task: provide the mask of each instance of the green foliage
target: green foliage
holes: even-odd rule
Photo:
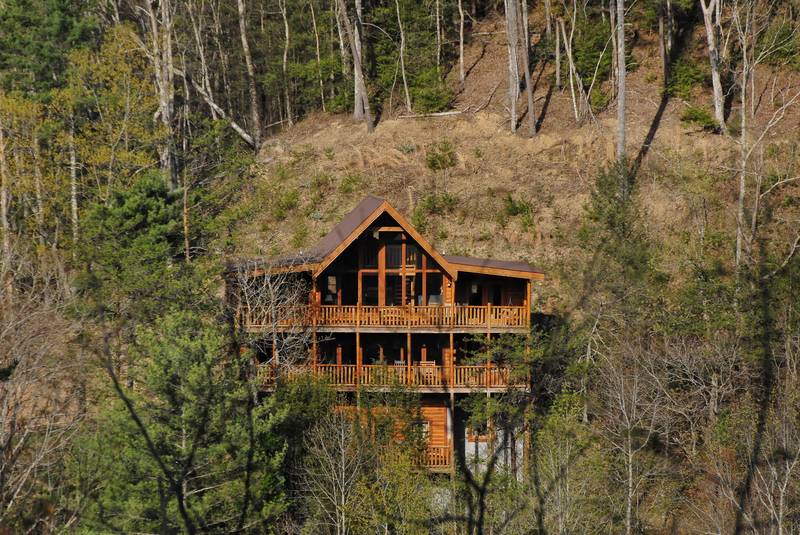
[[[254,402],[252,386],[241,379],[249,364],[245,357],[233,356],[223,359],[228,343],[220,328],[190,313],[175,313],[162,318],[158,328],[144,330],[139,335],[133,350],[140,366],[129,371],[136,383],[136,390],[120,387],[119,399],[103,412],[98,433],[83,446],[88,449],[98,448],[107,454],[97,457],[97,476],[100,482],[81,523],[87,529],[111,529],[129,532],[185,531],[211,525],[221,529],[261,533],[285,507],[281,472],[286,446],[276,429],[289,413],[280,408],[274,397]]]
[[[708,84],[710,80],[707,63],[699,60],[694,60],[684,57],[682,57],[671,66],[667,87],[668,94],[674,95],[686,100],[691,98],[693,89],[698,86]]]
[[[681,116],[681,121],[685,123],[691,124],[699,127],[706,131],[715,131],[718,127],[717,123],[708,109],[701,107],[690,106],[686,107]]]
[[[599,88],[595,88],[592,92],[590,96],[590,105],[593,113],[599,113],[607,108],[611,100],[611,95]]]
[[[788,66],[796,70],[800,69],[800,35],[792,21],[780,16],[772,18],[769,26],[762,37],[758,40],[756,55],[763,56],[765,63],[777,67]]]
[[[80,259],[85,268],[75,282],[87,309],[96,317],[109,320],[148,321],[163,313],[167,307],[178,305],[186,289],[175,283],[181,280],[182,273],[179,261],[181,247],[179,199],[169,191],[162,176],[155,172],[150,172],[138,179],[130,189],[116,188],[107,201],[95,203],[88,208],[83,221],[84,241],[80,250]]]
[[[420,201],[419,208],[428,214],[435,215],[442,215],[452,211],[455,207],[457,203],[456,197],[449,193],[445,192],[433,193],[427,195]]]
[[[430,113],[442,111],[448,109],[454,97],[452,90],[447,85],[435,68],[429,68],[415,77],[409,89],[411,96],[414,109],[420,113]]]
[[[348,194],[360,192],[364,185],[365,181],[364,177],[358,173],[348,173],[343,176],[339,185],[339,192],[346,195]]]
[[[44,97],[46,92],[65,84],[64,73],[70,51],[77,47],[92,46],[97,37],[99,24],[93,15],[95,0],[6,0],[0,9],[0,87],[6,90],[15,90]]]
[[[288,188],[279,192],[272,205],[272,214],[275,219],[284,220],[290,212],[298,207],[299,203],[299,191],[293,188]]]
[[[596,71],[597,80],[601,81],[607,79],[610,73],[612,64],[612,55],[609,43],[610,30],[608,24],[601,20],[580,19],[576,29],[575,40],[573,47],[576,69],[582,80],[585,87],[588,88]]]
[[[447,140],[442,140],[430,146],[426,152],[425,163],[427,168],[433,171],[443,171],[456,165],[456,156],[454,144]]]

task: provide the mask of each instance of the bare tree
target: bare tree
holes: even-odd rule
[[[720,66],[719,44],[720,30],[721,0],[700,0],[708,49],[709,62],[711,71],[713,96],[713,102],[715,114],[715,118],[721,130],[727,134],[727,128],[724,113],[724,95],[721,81]]]
[[[519,96],[519,71],[518,48],[519,42],[518,33],[519,25],[517,21],[518,11],[517,0],[505,0],[506,33],[507,39],[508,61],[508,88],[510,115],[511,131],[516,132],[518,119],[517,116],[517,103]]]
[[[241,342],[256,348],[267,355],[266,367],[261,370],[271,380],[291,371],[296,365],[306,362],[315,341],[309,314],[309,287],[298,274],[291,272],[285,265],[256,262],[246,262],[236,266],[229,279],[229,293],[234,313],[238,316],[242,337]]]
[[[458,0],[459,24],[459,80],[462,84],[465,80],[464,55],[464,36],[465,14],[463,6],[463,0]]]
[[[521,5],[521,13],[519,18],[521,46],[523,67],[525,77],[527,104],[527,118],[529,130],[529,134],[533,137],[536,133],[536,118],[534,114],[534,104],[529,52],[530,50],[529,21],[527,4],[527,0],[519,0]]]
[[[405,61],[405,54],[406,42],[404,29],[403,27],[399,0],[395,0],[396,15],[400,34],[400,66],[402,77],[404,90],[406,110],[410,114],[412,109],[406,74]]]
[[[289,126],[293,125],[293,114],[291,104],[289,87],[288,66],[288,57],[290,41],[290,29],[288,21],[288,16],[286,0],[278,0],[278,4],[284,27],[284,43],[282,63],[282,69],[284,80],[284,97],[287,117],[286,119]]]
[[[660,356],[653,355],[647,341],[642,339],[622,340],[615,348],[607,348],[600,360],[598,395],[598,424],[603,437],[615,454],[619,456],[623,469],[619,479],[623,487],[625,534],[630,535],[635,531],[638,520],[639,497],[644,487],[653,474],[642,458],[660,429],[660,416],[664,398],[641,363]]]
[[[353,419],[342,411],[336,411],[318,423],[304,440],[308,454],[300,475],[309,500],[318,516],[321,523],[330,527],[336,535],[346,535],[351,532],[351,516],[355,513],[358,483],[373,453],[371,449],[356,430]]]
[[[617,26],[616,30],[617,52],[617,144],[616,155],[618,160],[622,160],[625,155],[625,108],[626,104],[625,85],[626,72],[625,45],[625,32],[624,27],[625,13],[624,0],[616,0],[616,22]]]
[[[324,85],[321,64],[320,41],[313,0],[309,1],[310,12],[312,19],[312,23],[315,39],[315,46],[317,67],[320,90],[320,100],[322,111],[326,112],[326,107]]]
[[[250,128],[255,151],[259,150],[261,142],[261,127],[262,127],[256,82],[255,71],[247,35],[247,25],[245,0],[237,0],[240,36],[247,70],[251,120],[252,123]]]
[[[152,65],[158,95],[159,109],[158,117],[165,131],[164,142],[159,152],[160,165],[173,189],[177,189],[179,183],[174,141],[174,120],[175,102],[173,46],[173,23],[175,8],[170,0],[166,0],[156,3],[146,0],[135,6],[138,13],[142,15],[142,23],[147,37],[143,49]]]
[[[800,91],[787,81],[778,86],[776,76],[770,92],[773,110],[766,120],[759,124],[755,122],[756,100],[761,100],[755,93],[755,76],[757,69],[764,64],[779,50],[787,46],[797,31],[796,23],[792,23],[790,18],[778,11],[778,4],[770,0],[759,2],[738,1],[733,4],[732,23],[740,50],[740,70],[737,77],[740,100],[739,162],[737,171],[738,187],[736,222],[737,231],[736,238],[735,263],[738,274],[744,262],[749,262],[752,257],[754,244],[763,218],[765,205],[769,205],[770,197],[787,186],[796,183],[800,178],[791,174],[776,180],[768,177],[763,165],[763,157],[756,159],[753,155],[762,155],[764,139],[783,122],[789,110],[800,103]],[[794,240],[773,274],[786,265],[800,247],[800,232],[794,232]],[[767,32],[771,24],[788,31]],[[750,220],[746,220],[748,204],[750,209]]]
[[[355,26],[351,23],[344,0],[337,0],[345,31],[348,37],[354,65],[355,81],[356,91],[355,89],[354,117],[358,119],[363,118],[367,126],[368,132],[372,132],[374,129],[362,65],[361,50],[361,4],[360,0],[356,0],[356,19]]]
[[[32,510],[33,500],[46,495],[57,496],[62,484],[56,469],[63,460],[73,437],[83,417],[82,404],[84,369],[80,355],[70,354],[66,349],[78,326],[66,318],[64,311],[68,298],[65,281],[58,275],[58,269],[53,273],[43,273],[34,269],[34,263],[11,250],[0,259],[0,276],[5,280],[25,280],[25,286],[10,299],[8,285],[0,286],[0,301],[5,306],[0,316],[0,434],[0,525],[11,526],[17,514],[23,510],[35,520],[31,531],[43,530],[51,522],[68,526],[75,522],[78,511],[65,509],[68,503],[55,501],[37,513]],[[55,267],[57,258],[48,265]]]

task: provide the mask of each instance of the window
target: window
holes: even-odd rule
[[[362,277],[362,304],[368,306],[374,306],[378,305],[378,276],[374,274],[364,274]]]
[[[401,267],[402,255],[402,248],[401,244],[396,244],[392,243],[386,245],[386,269],[396,269]]]
[[[338,296],[337,277],[334,275],[328,275],[325,280],[325,284],[322,290],[323,296],[322,300],[323,304],[337,304],[338,300]]]
[[[364,268],[378,268],[378,244],[376,240],[370,239],[365,239],[362,243],[362,260]]]
[[[407,244],[406,249],[406,260],[405,265],[408,267],[421,267],[421,256],[419,251],[416,245],[412,244]]]

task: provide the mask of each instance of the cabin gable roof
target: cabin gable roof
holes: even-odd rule
[[[257,273],[267,271],[303,271],[310,272],[317,276],[329,266],[383,214],[387,214],[427,253],[438,263],[440,267],[454,279],[462,272],[503,276],[536,280],[544,280],[544,274],[527,263],[519,261],[510,261],[452,255],[442,255],[414,228],[406,218],[385,200],[374,196],[367,196],[330,231],[313,246],[307,250],[266,260],[263,259],[229,263],[227,271],[233,271],[243,268]]]

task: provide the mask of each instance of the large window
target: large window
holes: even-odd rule
[[[377,274],[364,274],[362,277],[362,304],[368,306],[374,306],[378,305],[378,278]]]
[[[399,243],[390,243],[386,245],[386,269],[397,269],[401,267],[402,255],[402,245]]]
[[[378,268],[378,241],[371,239],[364,239],[362,246],[362,260],[364,268]]]

